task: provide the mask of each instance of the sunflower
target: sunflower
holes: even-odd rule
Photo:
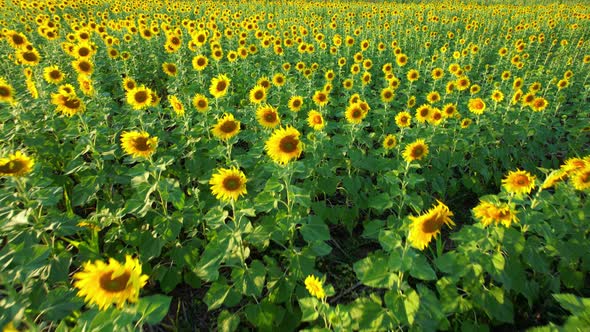
[[[388,134],[383,141],[383,146],[385,150],[389,150],[394,148],[397,144],[397,140],[395,136],[391,134]]]
[[[172,107],[175,113],[179,116],[183,116],[185,112],[184,106],[177,96],[173,95],[168,95],[167,100],[168,98],[168,101]]]
[[[472,124],[472,120],[468,118],[466,118],[462,120],[460,126],[462,129],[466,129],[467,128]]]
[[[575,172],[584,168],[590,164],[587,163],[589,162],[584,159],[576,157],[572,158],[570,158],[566,160],[564,164],[559,168],[569,175],[573,174]]]
[[[474,99],[470,99],[468,103],[468,110],[474,114],[479,115],[483,114],[484,110],[485,110],[486,106],[485,102],[480,98],[476,98]]]
[[[153,92],[148,88],[142,85],[143,86],[136,87],[128,91],[126,95],[127,99],[127,103],[131,105],[135,110],[141,110],[152,105],[153,103],[152,98]]]
[[[249,91],[249,99],[251,103],[255,104],[259,104],[263,102],[266,98],[267,97],[266,93],[266,89],[262,86],[261,85],[257,85]]]
[[[317,106],[322,107],[326,105],[329,101],[328,93],[325,91],[323,90],[319,90],[315,92],[313,97],[312,98],[313,101]]]
[[[265,89],[266,90],[270,89],[272,83],[270,79],[266,76],[262,76],[257,80],[256,85],[258,85]]]
[[[5,38],[13,49],[20,49],[25,47],[25,46],[30,44],[30,43],[25,35],[19,32],[12,30],[8,30],[4,35]]]
[[[481,200],[479,204],[472,210],[475,217],[483,224],[484,228],[493,223],[497,225],[500,224],[504,225],[505,227],[509,227],[513,222],[516,223],[519,221],[514,210],[507,204],[503,203],[493,203],[486,201]]]
[[[130,77],[125,77],[123,80],[122,84],[125,91],[127,92],[133,90],[137,85],[134,79]]]
[[[542,190],[554,187],[557,183],[565,181],[568,177],[568,172],[562,169],[560,169],[552,172],[547,176],[541,187]]]
[[[548,103],[546,99],[542,97],[536,97],[533,101],[530,106],[533,111],[536,112],[540,112],[544,110],[548,105]]]
[[[231,81],[226,75],[221,74],[216,77],[213,78],[209,89],[210,94],[216,99],[225,96],[229,87],[229,85]]]
[[[436,91],[431,91],[433,92],[428,93],[426,100],[431,104],[433,104],[441,100],[441,98],[440,94]]]
[[[26,49],[19,49],[16,54],[18,61],[22,64],[30,66],[34,66],[38,65],[41,60],[40,56],[38,51],[34,48],[30,49],[24,48]]]
[[[493,101],[497,103],[502,101],[503,99],[504,101],[504,94],[499,90],[494,90],[492,93],[491,97]]]
[[[572,176],[570,181],[572,185],[576,190],[585,191],[586,191],[590,190],[590,165],[588,162],[585,167],[574,172]]]
[[[397,126],[401,128],[405,128],[410,126],[411,122],[411,116],[409,112],[403,111],[401,112],[399,112],[395,117],[395,121]]]
[[[535,186],[535,177],[530,175],[528,172],[519,170],[515,171],[510,171],[507,177],[502,180],[502,184],[504,188],[508,193],[512,194],[516,194],[517,197],[519,197],[523,194],[529,194]]]
[[[346,109],[345,113],[345,117],[348,122],[352,124],[357,124],[361,123],[364,118],[366,117],[367,113],[366,111],[365,113],[361,107],[360,101],[349,105]]]
[[[437,68],[439,67],[432,69],[431,75],[432,79],[437,80],[441,79],[444,75],[444,70],[441,68]]]
[[[416,119],[419,123],[423,123],[427,121],[430,117],[431,113],[431,109],[430,105],[426,104],[423,104],[416,109]]]
[[[351,90],[353,87],[353,80],[349,78],[347,79],[345,79],[342,84],[345,90]]]
[[[60,70],[58,66],[54,65],[53,66],[49,66],[45,68],[44,67],[43,76],[46,82],[53,84],[58,84],[64,79],[65,75]]]
[[[34,160],[24,154],[20,151],[16,151],[14,154],[10,154],[8,157],[0,158],[0,176],[14,176],[16,177],[23,176],[31,172],[34,165]]]
[[[141,131],[132,131],[130,132],[123,132],[121,136],[121,145],[125,153],[130,155],[135,158],[149,158],[155,151],[157,147],[158,143],[158,137],[151,137],[147,132]]]
[[[219,119],[215,126],[211,129],[214,136],[220,139],[225,141],[237,135],[240,130],[240,122],[235,120],[234,116],[226,112],[223,117]]]
[[[309,275],[304,281],[306,289],[307,289],[311,296],[315,297],[321,300],[322,299],[326,297],[321,281],[316,277],[312,275]]]
[[[442,122],[443,118],[443,113],[437,108],[432,108],[431,111],[431,113],[428,119],[427,120],[430,124],[437,125],[438,125]]]
[[[414,69],[410,69],[412,70],[409,70],[406,76],[408,80],[408,81],[413,82],[419,79],[420,76],[418,71]]]
[[[271,129],[274,128],[280,124],[280,119],[276,108],[266,104],[263,105],[259,106],[256,112],[256,117],[259,124],[265,128]]]
[[[107,310],[111,305],[116,304],[118,308],[122,308],[126,302],[134,303],[138,302],[140,289],[147,283],[148,276],[141,274],[142,270],[139,260],[127,255],[125,264],[121,264],[117,260],[110,258],[107,265],[103,261],[87,262],[83,264],[83,271],[75,273],[73,277],[75,279],[74,286],[79,289],[77,295],[85,298],[86,303],[96,304],[100,310]]]
[[[83,58],[81,58],[72,62],[72,65],[74,69],[78,74],[82,74],[90,76],[93,72],[94,70],[94,66],[92,62],[87,59]]]
[[[407,145],[404,150],[403,155],[404,160],[409,163],[416,160],[420,160],[424,158],[424,157],[428,155],[429,151],[428,145],[425,143],[424,139],[418,139],[415,141]]]
[[[57,106],[56,111],[64,114],[71,117],[76,114],[84,112],[85,106],[82,100],[75,95],[75,93],[57,93],[51,95],[51,103]]]
[[[303,105],[303,97],[299,96],[293,96],[289,99],[288,103],[288,107],[291,111],[296,112],[300,111]]]
[[[322,130],[325,126],[325,122],[321,114],[321,113],[318,112],[314,110],[311,110],[308,114],[307,120],[308,124],[312,129],[317,130]]]
[[[438,235],[443,225],[451,227],[455,224],[450,218],[454,215],[445,204],[437,200],[438,205],[430,209],[424,214],[417,216],[409,216],[409,218],[412,222],[410,228],[408,239],[412,246],[420,250],[424,250],[434,237]]]
[[[84,95],[89,96],[93,96],[95,92],[94,86],[92,81],[91,78],[85,75],[78,75],[77,79],[80,90],[82,91]]]
[[[273,75],[272,82],[275,86],[280,87],[284,85],[286,81],[286,79],[285,75],[281,73],[276,73],[278,74]]]
[[[443,116],[448,118],[453,117],[456,113],[457,115],[457,109],[456,105],[452,103],[448,103],[443,106],[442,112]]]
[[[241,196],[247,193],[246,185],[247,179],[244,173],[235,167],[228,169],[223,168],[218,170],[217,173],[213,174],[209,182],[211,186],[211,190],[216,199],[223,201],[236,201]]]
[[[75,46],[73,51],[74,55],[77,59],[85,58],[86,59],[90,58],[95,54],[95,50],[91,44],[87,42],[83,42]]]
[[[292,160],[298,158],[301,154],[303,150],[303,145],[299,138],[300,134],[298,130],[292,127],[288,126],[285,128],[280,128],[275,130],[265,144],[265,149],[270,158],[275,162],[280,164],[285,165]]]
[[[5,79],[1,78],[0,79],[0,102],[3,103],[7,103],[12,104],[16,103],[15,98],[14,100],[15,94],[14,89]]]
[[[392,88],[388,87],[383,89],[382,89],[380,94],[380,98],[383,103],[390,103],[394,98],[394,91]]]
[[[193,68],[197,71],[202,71],[207,67],[208,63],[208,59],[206,56],[202,55],[195,55],[192,60],[192,64]]]
[[[175,63],[164,62],[162,65],[162,68],[165,74],[172,77],[176,76],[178,73],[178,69]]]
[[[193,98],[192,100],[192,104],[198,112],[204,113],[205,112],[209,109],[209,104],[208,100],[204,95],[200,94],[196,94]]]
[[[455,87],[456,87],[458,91],[463,91],[467,89],[472,84],[467,76],[462,76],[458,78],[457,78],[455,82]]]

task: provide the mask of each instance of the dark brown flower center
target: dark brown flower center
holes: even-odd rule
[[[49,77],[53,79],[57,79],[56,80],[61,78],[62,76],[61,72],[57,70],[54,70],[49,73]]]
[[[18,46],[23,44],[25,43],[25,39],[21,36],[17,34],[13,34],[11,37],[14,44]]]
[[[280,144],[279,142],[279,147],[282,152],[289,153],[296,151],[299,143],[299,140],[294,136],[292,134],[281,139]]]
[[[22,55],[25,60],[31,62],[36,62],[38,59],[37,55],[33,52],[24,52],[23,55]]]
[[[422,225],[422,231],[425,233],[433,233],[439,230],[441,226],[442,222],[439,221],[439,214],[435,214],[424,221]]]
[[[237,176],[229,176],[223,179],[223,188],[229,191],[233,191],[238,190],[241,186],[241,179]]]
[[[133,140],[133,145],[136,150],[143,151],[149,151],[151,148],[149,144],[148,143],[148,138],[144,137],[138,137]]]
[[[266,112],[264,116],[265,121],[273,123],[276,121],[276,114],[273,112]]]
[[[172,73],[176,73],[177,69],[175,65],[171,64],[167,65],[166,67],[168,71],[168,72]]]
[[[24,169],[25,165],[23,161],[19,160],[12,160],[5,164],[1,165],[0,166],[0,173],[9,174],[14,174],[19,172]]]
[[[323,119],[322,119],[321,115],[317,115],[313,117],[313,122],[314,124],[321,125],[323,123]]]
[[[255,100],[259,100],[263,99],[264,95],[264,92],[260,90],[259,90],[254,93],[254,98]]]
[[[90,54],[90,50],[88,48],[84,47],[83,47],[78,50],[78,53],[81,57],[85,57],[89,55]]]
[[[231,120],[227,120],[222,123],[220,127],[220,130],[225,133],[231,133],[235,131],[237,127],[237,123],[236,122]]]
[[[6,86],[0,86],[0,96],[3,97],[9,97],[11,96],[11,92],[10,89]]]
[[[134,94],[134,98],[137,103],[143,103],[147,101],[149,97],[147,92],[145,91],[139,91]]]
[[[117,293],[125,290],[129,281],[131,276],[129,272],[126,272],[120,276],[113,278],[112,277],[113,272],[111,271],[102,275],[99,280],[100,285],[101,289],[105,290],[105,291],[113,293]]]
[[[80,106],[80,100],[76,98],[69,98],[64,102],[64,106],[70,109],[77,110]]]
[[[420,145],[418,145],[413,148],[411,152],[411,156],[414,158],[419,158],[423,155],[424,151],[424,148]]]
[[[91,69],[91,64],[85,61],[81,61],[83,62],[80,62],[78,68],[83,72],[89,72]]]
[[[202,99],[200,99],[199,101],[198,99],[197,106],[200,108],[206,108],[208,106],[206,101]]]
[[[216,86],[216,90],[220,92],[224,91],[226,89],[227,85],[228,84],[224,81],[222,80],[218,82]]]

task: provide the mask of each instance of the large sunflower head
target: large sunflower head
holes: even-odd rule
[[[266,104],[259,106],[256,112],[256,117],[259,124],[265,128],[271,129],[274,128],[280,124],[280,119],[276,108]]]
[[[240,122],[235,120],[234,116],[232,114],[226,113],[223,117],[218,120],[217,124],[213,127],[212,132],[214,136],[224,141],[229,139],[237,135],[240,130]]]
[[[479,115],[483,114],[484,110],[486,109],[486,105],[484,101],[480,98],[476,98],[474,99],[470,99],[468,103],[468,110],[474,114]]]
[[[14,176],[16,177],[25,175],[31,172],[34,164],[34,160],[24,154],[20,151],[18,151],[13,154],[11,154],[7,157],[3,158],[0,158],[0,176]]]
[[[408,236],[408,240],[412,246],[420,250],[424,250],[428,245],[432,239],[438,235],[443,225],[446,225],[450,227],[454,225],[454,223],[450,218],[453,214],[446,205],[439,201],[437,201],[439,204],[432,208],[425,213],[419,216],[411,216],[409,217],[412,222]]]
[[[401,112],[399,112],[395,117],[395,121],[397,126],[401,128],[405,128],[410,126],[411,124],[411,116],[409,112],[403,111]]]
[[[403,155],[404,160],[409,163],[416,160],[420,160],[424,158],[424,157],[428,155],[429,151],[428,145],[425,143],[424,139],[419,139],[414,142],[407,145],[404,150]]]
[[[64,114],[71,117],[76,114],[81,113],[85,111],[85,105],[82,100],[73,93],[67,93],[63,91],[52,95],[51,99],[51,103],[57,106],[56,111]]]
[[[226,95],[231,81],[227,76],[222,74],[212,79],[209,91],[213,97],[217,99]]]
[[[229,169],[221,168],[212,177],[209,182],[213,194],[218,199],[222,201],[235,201],[241,196],[247,193],[246,185],[247,179],[244,173],[235,167]]]
[[[416,109],[416,119],[419,123],[423,123],[427,121],[430,117],[431,113],[431,106],[427,104],[423,104]]]
[[[328,97],[328,93],[322,90],[319,90],[315,92],[313,97],[312,98],[313,102],[318,106],[320,107],[324,106],[328,103],[329,99]]]
[[[505,190],[510,194],[514,194],[518,197],[524,194],[529,194],[535,186],[535,177],[531,175],[528,172],[519,170],[514,171],[510,171],[508,175],[502,180],[502,184]]]
[[[325,122],[323,117],[321,113],[320,113],[315,110],[311,110],[308,114],[307,120],[308,124],[312,129],[317,130],[322,130],[325,126]]]
[[[300,134],[298,130],[289,126],[288,127],[275,130],[265,144],[265,149],[270,158],[277,163],[285,165],[292,160],[298,158],[301,154],[303,150],[303,145],[299,138]]]
[[[395,135],[389,134],[384,138],[383,142],[383,146],[385,150],[390,150],[394,148],[397,144],[397,140]]]
[[[13,104],[16,102],[14,98],[15,94],[14,89],[5,79],[1,78],[0,79],[0,102],[2,103],[6,103]]]
[[[122,308],[126,302],[134,303],[138,301],[140,289],[147,283],[148,276],[141,274],[142,270],[141,266],[138,260],[126,255],[126,260],[124,264],[119,263],[116,259],[110,258],[107,265],[102,261],[88,262],[83,265],[82,271],[76,273],[73,277],[75,279],[74,286],[79,289],[77,295],[84,298],[87,303],[94,304],[98,306],[100,310],[105,310],[114,304],[119,308]]]
[[[151,137],[147,132],[141,131],[132,131],[130,132],[123,132],[121,138],[121,145],[126,154],[128,154],[135,158],[149,158],[155,151],[157,147],[158,143],[158,137]]]
[[[90,75],[94,72],[94,67],[93,63],[89,60],[85,58],[81,58],[72,62],[72,65],[74,69],[78,74]]]
[[[274,86],[280,87],[284,85],[286,81],[286,78],[284,74],[280,73],[275,73],[277,74],[273,75],[272,82]]]
[[[44,67],[43,76],[46,82],[54,84],[58,84],[64,79],[65,75],[60,70],[58,66],[54,65],[53,66],[49,66],[45,68]]]
[[[39,53],[36,49],[32,48],[32,49],[25,48],[23,49],[19,49],[16,54],[17,56],[18,61],[22,64],[30,66],[34,66],[38,65],[41,60],[40,54]]]
[[[176,95],[168,95],[168,101],[172,107],[174,112],[179,116],[183,116],[185,112],[184,106],[181,101],[180,101]]]
[[[293,96],[289,99],[288,103],[288,107],[291,111],[296,112],[297,112],[302,109],[303,103],[303,97],[299,96]]]
[[[493,223],[497,225],[500,224],[504,225],[505,227],[509,227],[513,222],[515,223],[519,221],[514,210],[508,205],[504,203],[494,203],[486,201],[480,201],[480,203],[472,210],[476,218],[486,227]]]
[[[125,77],[123,80],[122,84],[125,91],[127,92],[132,90],[137,87],[137,83],[136,82],[133,78],[129,77]]]
[[[165,74],[171,77],[173,77],[177,75],[178,73],[178,69],[175,63],[165,62],[162,64],[162,69]]]
[[[576,190],[585,191],[587,192],[590,191],[590,164],[588,164],[583,168],[579,169],[573,173],[570,180],[571,184]]]
[[[361,123],[364,118],[366,117],[367,113],[368,112],[364,112],[359,102],[354,103],[350,104],[349,105],[346,109],[345,113],[345,117],[348,122],[352,124],[357,124]]]

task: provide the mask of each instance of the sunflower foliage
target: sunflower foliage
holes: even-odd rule
[[[587,105],[590,100],[589,8],[574,1],[568,6],[543,2],[520,6],[474,2],[380,3],[357,1],[314,2],[120,1],[10,1],[2,2],[0,45],[0,329],[11,330],[108,331],[152,329],[233,331],[358,330],[546,330],[583,328],[588,325],[589,220],[590,146]]]

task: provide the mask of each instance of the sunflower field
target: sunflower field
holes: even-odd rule
[[[590,10],[582,1],[531,1],[517,6],[505,1],[424,1],[212,1],[0,0],[0,247],[0,330],[5,331],[389,331],[582,331],[590,326]]]

